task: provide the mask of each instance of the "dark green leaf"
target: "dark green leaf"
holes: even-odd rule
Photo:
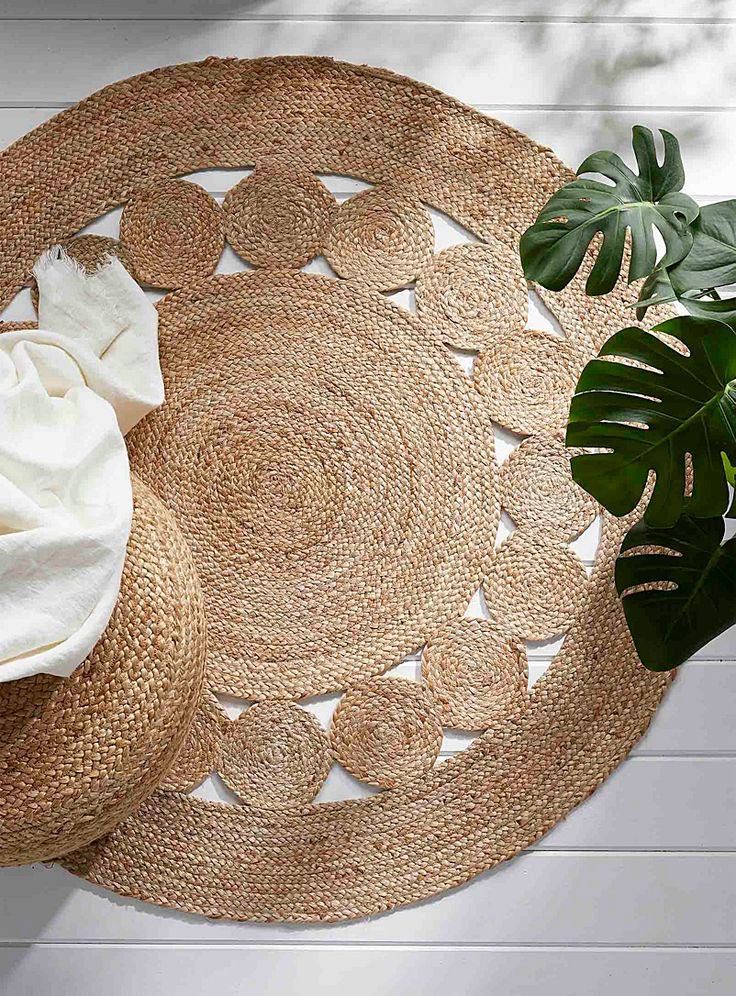
[[[727,200],[702,207],[691,228],[693,239],[692,247],[686,257],[670,268],[669,277],[673,288],[679,296],[690,290],[702,291],[736,282],[736,200]]]
[[[599,449],[607,452],[585,453],[571,458],[573,478],[613,514],[620,516],[633,510],[641,498],[651,469],[657,477],[645,517],[652,525],[671,526],[683,512],[687,453],[693,458],[693,491],[687,507],[694,516],[720,515],[726,510],[728,493],[721,452],[736,460],[736,332],[724,323],[684,315],[658,325],[656,330],[680,340],[689,350],[687,357],[654,335],[637,328],[627,328],[610,337],[596,358],[583,369],[571,406],[566,442],[569,446]],[[612,361],[607,357],[636,361],[648,368]]]
[[[659,266],[644,282],[641,288],[636,310],[636,318],[641,321],[649,307],[670,303],[677,301],[692,315],[704,318],[710,318],[723,322],[736,328],[736,299],[706,299],[700,289],[687,291],[681,294],[673,287],[670,278],[671,271]],[[704,293],[714,293],[711,289]]]
[[[636,318],[641,321],[645,316],[647,309],[652,306],[666,304],[677,300],[678,296],[671,283],[668,270],[660,265],[646,279],[641,287],[636,309]]]
[[[702,519],[685,514],[672,529],[657,529],[641,521],[629,531],[622,545],[622,552],[648,546],[662,547],[674,553],[644,553],[622,556],[617,560],[615,577],[629,628],[640,659],[647,668],[658,671],[668,670],[681,664],[700,648],[736,622],[736,537],[723,544],[724,522],[720,517]],[[629,590],[644,585],[651,585],[657,582],[668,582],[668,589]]]
[[[607,294],[614,286],[620,273],[627,228],[631,233],[631,258],[628,276],[629,282],[648,276],[657,263],[653,228],[660,230],[666,247],[663,265],[672,265],[685,257],[692,243],[690,224],[698,215],[699,208],[693,200],[680,192],[684,176],[677,138],[665,131],[661,131],[665,149],[663,165],[658,164],[653,136],[649,129],[636,126],[633,130],[633,144],[640,175],[630,170],[617,154],[604,151],[593,154],[581,164],[577,175],[599,173],[613,181],[613,185],[590,179],[576,179],[555,193],[539,214],[538,219],[522,236],[520,246],[521,258],[526,277],[551,290],[560,290],[568,284],[579,268],[594,236],[602,232],[603,242],[587,281],[586,292],[591,295]]]
[[[679,299],[683,306],[694,316],[716,320],[736,328],[736,299],[706,300],[701,298],[681,297]]]

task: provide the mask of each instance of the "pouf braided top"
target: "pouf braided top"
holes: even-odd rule
[[[603,302],[585,298],[581,278],[558,296],[541,294],[559,326],[535,327],[518,258],[518,239],[548,197],[570,175],[550,151],[436,91],[388,72],[313,58],[222,60],[164,68],[109,87],[27,136],[0,157],[0,300],[7,302],[23,286],[37,253],[126,202],[118,240],[139,276],[169,291],[158,304],[167,403],[128,438],[132,467],[177,518],[202,582],[210,641],[205,692],[181,751],[157,791],[109,835],[64,857],[65,868],[123,894],[215,917],[264,920],[336,920],[381,912],[455,886],[533,843],[597,787],[643,734],[671,678],[645,671],[636,658],[613,585],[612,567],[626,524],[602,515],[571,481],[561,433],[578,373],[609,333],[631,321],[630,292],[621,286]],[[208,167],[239,171],[221,205],[190,187]],[[563,646],[543,676],[529,686],[528,657],[550,638]],[[248,272],[212,272],[223,233]],[[465,231],[465,244],[437,249],[436,226],[447,215]],[[362,787],[363,797],[327,801],[334,772]],[[601,537],[591,563],[583,563],[577,542],[598,516]],[[362,181],[355,196],[335,197],[335,173]],[[472,745],[448,757],[447,729],[463,730]],[[174,257],[181,240],[193,247],[182,270]],[[470,603],[484,606],[481,619],[462,620]],[[219,785],[227,804],[202,797]]]
[[[135,481],[133,523],[118,603],[105,633],[87,660],[66,680],[43,674],[0,685],[0,865],[13,865],[56,857],[96,839],[124,819],[158,786],[181,746],[201,696],[205,658],[204,614],[198,582],[188,551],[173,518],[144,484]]]

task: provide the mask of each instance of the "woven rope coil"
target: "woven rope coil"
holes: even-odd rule
[[[182,743],[201,693],[205,658],[204,622],[200,592],[189,554],[172,517],[146,487],[138,483],[135,489],[135,513],[118,605],[103,637],[85,663],[66,680],[43,675],[0,685],[0,865],[17,864],[55,857],[98,838],[126,817],[158,786]]]
[[[515,531],[496,552],[493,566],[486,584],[486,596],[492,617],[509,632],[523,640],[545,640],[566,632],[574,621],[579,619],[585,602],[588,579],[584,565],[565,543],[548,536],[536,534],[526,526]]]
[[[216,698],[209,688],[205,688],[182,746],[175,758],[160,786],[164,791],[189,792],[199,786],[218,766],[220,758],[220,749],[224,731],[227,727],[227,717],[220,707]]]
[[[190,281],[213,273],[223,250],[225,225],[222,210],[215,200],[195,183],[173,180],[157,184],[134,195],[124,208],[120,224],[120,236],[138,279],[152,287],[177,288]]]
[[[164,299],[159,306],[161,355],[168,402],[128,436],[131,465],[177,515],[197,562],[209,614],[210,679],[217,690],[249,699],[295,697],[337,690],[388,667],[420,647],[436,627],[461,614],[488,567],[499,514],[493,462],[493,438],[482,402],[449,356],[410,315],[349,283],[307,274],[266,271],[216,277]]]
[[[227,238],[234,250],[246,260],[257,266],[281,268],[299,268],[321,253],[337,208],[336,200],[317,178],[279,163],[267,163],[257,167],[253,174],[228,191],[223,204],[226,220]]]
[[[416,287],[417,312],[427,324],[436,329],[444,342],[457,348],[478,350],[495,339],[504,337],[509,329],[524,328],[527,317],[527,290],[518,256],[495,241],[493,245],[467,244],[452,246],[432,258],[419,275]]]
[[[398,289],[412,282],[430,257],[434,243],[434,233],[431,218],[420,201],[393,187],[379,187],[359,193],[342,204],[338,212],[325,248],[325,256],[333,268],[340,276],[352,279],[378,290],[387,291]]]
[[[430,769],[439,755],[442,741],[442,726],[432,697],[423,686],[400,678],[382,677],[366,681],[350,688],[341,700],[333,716],[331,730],[331,743],[336,756],[347,770],[363,781],[384,788],[391,788],[422,775]]]
[[[570,465],[570,455],[561,438],[549,435],[527,437],[502,466],[499,477],[501,504],[517,526],[528,525],[543,530],[546,535],[555,534],[566,540],[572,540],[586,529],[595,519],[597,508],[595,501],[572,480]]]
[[[528,671],[526,653],[523,645],[487,621],[462,619],[437,635],[424,650],[422,661],[422,673],[437,703],[445,726],[467,730],[480,730],[511,717],[519,717],[528,707]]]
[[[331,765],[331,752],[327,735],[313,715],[290,701],[255,702],[236,721],[228,724],[222,740],[218,770],[225,783],[245,802],[262,806],[289,807],[311,802],[326,778]]]
[[[584,356],[578,348],[550,333],[534,330],[521,329],[493,343],[481,353],[476,365],[476,382],[478,389],[487,399],[493,418],[506,428],[522,434],[556,431],[562,431],[567,421],[570,400],[584,363]]]
[[[0,157],[0,299],[7,301],[24,283],[38,252],[154,183],[208,167],[238,168],[277,159],[301,174],[341,173],[376,184],[373,204],[389,192],[420,207],[414,235],[403,210],[389,227],[385,253],[360,251],[388,224],[390,205],[368,220],[359,199],[345,247],[347,280],[324,291],[318,279],[301,290],[302,275],[290,275],[279,298],[276,272],[239,285],[212,280],[221,308],[205,292],[183,291],[161,304],[162,329],[177,330],[188,345],[163,356],[177,416],[150,435],[148,451],[173,467],[157,481],[191,537],[218,531],[219,519],[241,538],[247,565],[225,548],[214,551],[240,580],[240,607],[254,575],[290,548],[316,550],[331,533],[355,487],[375,479],[389,501],[394,480],[421,510],[425,496],[441,504],[478,471],[461,460],[450,478],[447,450],[461,454],[478,421],[481,448],[491,434],[491,414],[511,430],[549,435],[558,429],[577,371],[610,328],[630,324],[630,294],[623,286],[605,300],[605,315],[574,286],[551,302],[566,337],[537,343],[509,381],[509,393],[492,389],[525,332],[514,328],[482,349],[469,406],[472,415],[456,434],[457,401],[446,425],[447,405],[426,404],[438,384],[450,385],[435,330],[359,288],[392,289],[413,279],[432,254],[422,205],[432,205],[470,230],[481,242],[502,244],[509,254],[548,196],[570,176],[549,151],[431,89],[383,71],[313,59],[299,59],[221,60],[164,69],[109,88],[56,118]],[[65,858],[67,868],[115,891],[206,915],[265,920],[334,920],[376,913],[453,887],[529,845],[600,784],[644,732],[670,678],[644,672],[635,657],[612,582],[611,568],[625,524],[605,519],[593,577],[585,582],[574,560],[573,607],[561,615],[567,634],[561,654],[534,686],[526,711],[495,720],[465,752],[368,799],[284,809],[256,805],[226,806],[171,792],[158,792],[107,837]],[[342,434],[325,414],[303,423],[308,445],[299,438],[300,416],[275,421],[276,451],[259,412],[273,416],[273,384],[285,383],[294,366],[316,376],[321,412],[335,376],[347,411],[355,393],[340,379],[359,369],[357,417]],[[288,686],[292,697],[316,686],[304,653],[301,678],[265,653],[231,657],[227,628],[216,637],[220,683],[246,688],[257,673],[267,696]],[[551,547],[551,577],[570,551],[558,539],[522,525],[496,556],[515,557],[505,598],[517,606],[510,619],[524,629],[517,604],[541,589],[533,556]],[[448,586],[437,594],[424,626],[408,626],[381,645],[382,624],[371,633],[374,668],[383,670],[420,629],[430,641],[465,610]],[[415,456],[421,467],[425,434],[401,435],[410,403],[437,443],[425,461],[441,468],[435,488],[412,491]],[[233,314],[240,350],[227,341],[212,383],[200,369],[217,349],[198,352],[197,341],[212,320],[221,331]],[[409,549],[413,580],[425,594],[444,584],[443,558],[417,572],[421,514]],[[553,584],[530,601],[532,616],[547,619],[567,586]],[[340,671],[325,653],[317,670],[328,683],[366,678],[364,665]],[[375,396],[353,337],[362,344],[392,391]],[[497,567],[490,540],[479,561],[491,611]],[[186,475],[209,477],[213,500],[204,506],[187,493]],[[370,603],[362,598],[346,629],[342,646],[352,646],[352,625],[362,637]],[[490,475],[488,525],[497,519],[495,475],[488,452],[477,467]],[[397,508],[378,547],[405,533],[406,510]],[[253,438],[253,461],[231,427],[216,424],[235,405],[232,424]],[[336,332],[321,349],[319,367],[303,360],[322,343],[325,309]],[[415,612],[411,584],[392,607],[399,617]],[[475,547],[464,540],[448,544],[448,562]],[[242,372],[253,366],[250,406],[243,398]],[[364,466],[371,468],[355,480],[328,469]],[[269,547],[262,517],[268,508],[277,515]],[[218,595],[209,619],[227,618],[227,600]],[[288,362],[273,347],[285,325]],[[260,324],[261,305],[270,299],[280,302]],[[357,453],[336,447],[336,441],[359,440]],[[268,346],[259,367],[255,342],[259,336]],[[276,396],[285,412],[292,397],[285,387]],[[261,297],[250,309],[239,287]],[[280,595],[282,578],[276,573],[270,591]],[[205,383],[210,405],[196,404]],[[205,309],[202,322],[192,318],[192,306]],[[388,403],[391,418],[372,422]],[[300,606],[298,585],[286,607]],[[561,398],[544,408],[551,387]],[[479,504],[471,499],[454,521]],[[285,115],[293,127],[274,128]],[[176,476],[186,485],[177,498]]]

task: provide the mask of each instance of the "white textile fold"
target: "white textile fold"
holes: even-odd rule
[[[163,400],[163,385],[158,357],[157,312],[138,285],[116,258],[89,276],[56,248],[43,256],[34,270],[39,288],[39,329],[7,332],[0,335],[0,683],[43,672],[67,677],[86,657],[106,628],[117,598],[132,515],[130,472],[123,435]]]

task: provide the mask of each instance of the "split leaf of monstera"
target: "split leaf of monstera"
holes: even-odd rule
[[[566,444],[601,451],[572,457],[572,477],[614,515],[620,516],[632,512],[642,497],[650,471],[655,471],[656,479],[645,517],[650,526],[674,526],[687,504],[689,515],[701,517],[724,514],[728,503],[728,489],[722,454],[736,464],[736,332],[724,323],[685,315],[658,325],[654,331],[674,337],[687,347],[687,355],[668,345],[659,336],[636,328],[626,328],[612,336],[582,372],[571,406]],[[688,456],[692,463],[692,497],[684,497]]]
[[[677,138],[661,130],[665,151],[663,164],[658,163],[652,131],[637,125],[633,130],[633,147],[639,170],[638,176],[615,153],[604,151],[593,154],[581,164],[577,175],[596,173],[607,177],[611,184],[592,179],[576,179],[556,192],[543,208],[536,221],[521,237],[520,252],[526,278],[552,290],[562,290],[577,272],[594,237],[602,233],[603,241],[587,281],[586,292],[590,295],[602,295],[612,290],[620,274],[627,230],[631,232],[631,258],[628,275],[629,282],[645,277],[651,273],[658,261],[653,229],[657,229],[665,242],[666,252],[661,265],[668,266],[684,259],[694,241],[689,226],[700,213],[696,202],[680,192],[685,179]]]
[[[723,544],[724,520],[720,517],[699,519],[685,513],[671,529],[659,529],[641,521],[629,531],[622,545],[622,555],[617,560],[615,578],[629,628],[639,657],[647,668],[658,671],[669,670],[681,664],[700,648],[736,622],[736,537]],[[637,554],[637,547],[649,549]],[[652,547],[658,548],[663,552],[651,552]]]

